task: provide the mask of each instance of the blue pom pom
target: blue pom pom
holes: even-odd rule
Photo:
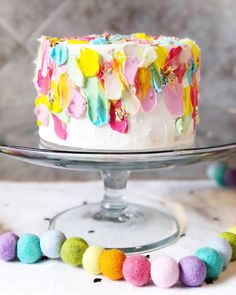
[[[33,234],[23,234],[19,239],[17,243],[17,256],[20,261],[24,263],[31,264],[36,262],[40,260],[42,256],[41,248],[40,247],[40,242],[39,237]]]
[[[209,281],[215,280],[223,269],[223,263],[222,259],[220,255],[215,249],[208,247],[205,247],[198,249],[195,255],[205,263],[207,270],[206,280]]]
[[[232,249],[229,243],[229,242],[224,239],[220,237],[216,237],[215,239],[210,242],[209,247],[210,247],[214,249],[221,255],[223,262],[224,267],[226,267],[229,263],[231,261],[232,255]]]
[[[44,255],[50,258],[55,259],[60,257],[60,253],[62,245],[66,239],[66,236],[61,232],[57,230],[49,230],[43,234],[40,239],[40,243],[41,249]]]

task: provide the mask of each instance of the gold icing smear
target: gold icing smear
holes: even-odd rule
[[[177,84],[178,80],[176,75],[174,73],[172,68],[170,67],[166,68],[168,69],[162,68],[161,70],[162,74],[166,81],[168,85],[171,85],[169,86],[173,87]]]
[[[117,122],[121,122],[123,119],[128,117],[128,114],[122,105],[120,108],[116,108],[115,110],[115,114],[116,118],[115,118]]]

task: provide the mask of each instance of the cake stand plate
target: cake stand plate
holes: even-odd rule
[[[164,206],[159,203],[143,205],[139,204],[130,204],[126,197],[126,185],[130,172],[188,165],[208,160],[213,160],[228,156],[236,152],[236,115],[229,112],[223,121],[224,123],[217,126],[208,116],[205,124],[201,124],[205,129],[198,128],[195,148],[160,151],[151,150],[137,151],[130,151],[80,150],[68,150],[61,147],[51,146],[44,142],[40,142],[36,129],[30,129],[35,125],[33,121],[24,126],[6,129],[0,135],[0,153],[21,160],[34,164],[63,169],[89,171],[93,170],[100,171],[104,184],[104,197],[100,203],[86,204],[72,208],[68,208],[51,218],[49,227],[61,230],[68,236],[82,236],[92,244],[102,245],[106,248],[119,248],[128,253],[139,253],[156,249],[165,246],[174,241],[180,236],[183,226],[176,213],[175,207],[171,205]],[[91,241],[90,229],[94,230]]]

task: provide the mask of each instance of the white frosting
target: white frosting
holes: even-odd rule
[[[146,149],[150,150],[165,149],[169,149],[179,147],[185,147],[193,144],[194,138],[193,126],[191,126],[186,134],[178,135],[175,126],[175,121],[166,108],[166,107],[162,99],[153,112],[149,113],[140,112],[134,116],[129,117],[129,130],[127,134],[120,133],[112,130],[110,126],[106,125],[99,127],[94,126],[87,118],[78,119],[71,118],[67,128],[68,135],[66,140],[62,140],[55,134],[53,121],[51,117],[48,126],[40,126],[39,131],[39,135],[44,140],[59,145],[76,148],[102,149],[119,150],[141,150]]]
[[[191,120],[191,124],[186,134],[179,135],[176,129],[175,123],[175,119],[168,110],[160,94],[160,100],[152,113],[140,111],[136,114],[128,117],[128,124],[129,128],[127,134],[114,131],[108,124],[100,127],[94,126],[87,117],[76,119],[72,117],[67,125],[67,140],[60,139],[55,133],[53,120],[51,116],[50,117],[48,126],[39,126],[39,135],[44,141],[66,147],[92,149],[117,150],[141,150],[145,149],[152,150],[170,149],[180,147],[185,147],[193,145],[195,133],[193,129],[193,120]],[[111,50],[123,51],[125,46],[128,51],[137,50],[137,43],[129,42],[122,43],[105,45],[85,44],[68,44],[69,58],[72,56],[79,57],[80,49],[89,47],[94,49],[102,56],[103,60],[109,61],[112,59]],[[148,44],[139,44],[138,46],[141,51],[145,53],[140,56],[145,56],[146,50],[148,53],[147,58],[140,62],[146,66],[153,62],[157,57],[155,47]],[[83,83],[83,79],[78,76],[78,72],[73,75],[73,72],[69,74],[72,81],[76,81],[80,87]],[[40,54],[36,62],[36,69],[40,69]],[[165,44],[165,48],[170,48],[174,45],[169,44]],[[183,85],[188,84],[183,79]]]

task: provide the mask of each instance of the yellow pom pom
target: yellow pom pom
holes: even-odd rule
[[[87,249],[83,255],[82,262],[84,269],[88,272],[92,274],[96,275],[101,273],[100,262],[100,258],[103,252],[104,252],[104,248],[97,246],[93,245],[88,248]]]
[[[85,77],[92,77],[97,75],[100,69],[99,60],[99,56],[98,52],[89,48],[85,48],[80,51],[80,56],[77,60],[79,66],[81,70]]]
[[[232,226],[228,229],[227,228],[227,232],[230,232],[236,234],[236,224]]]

